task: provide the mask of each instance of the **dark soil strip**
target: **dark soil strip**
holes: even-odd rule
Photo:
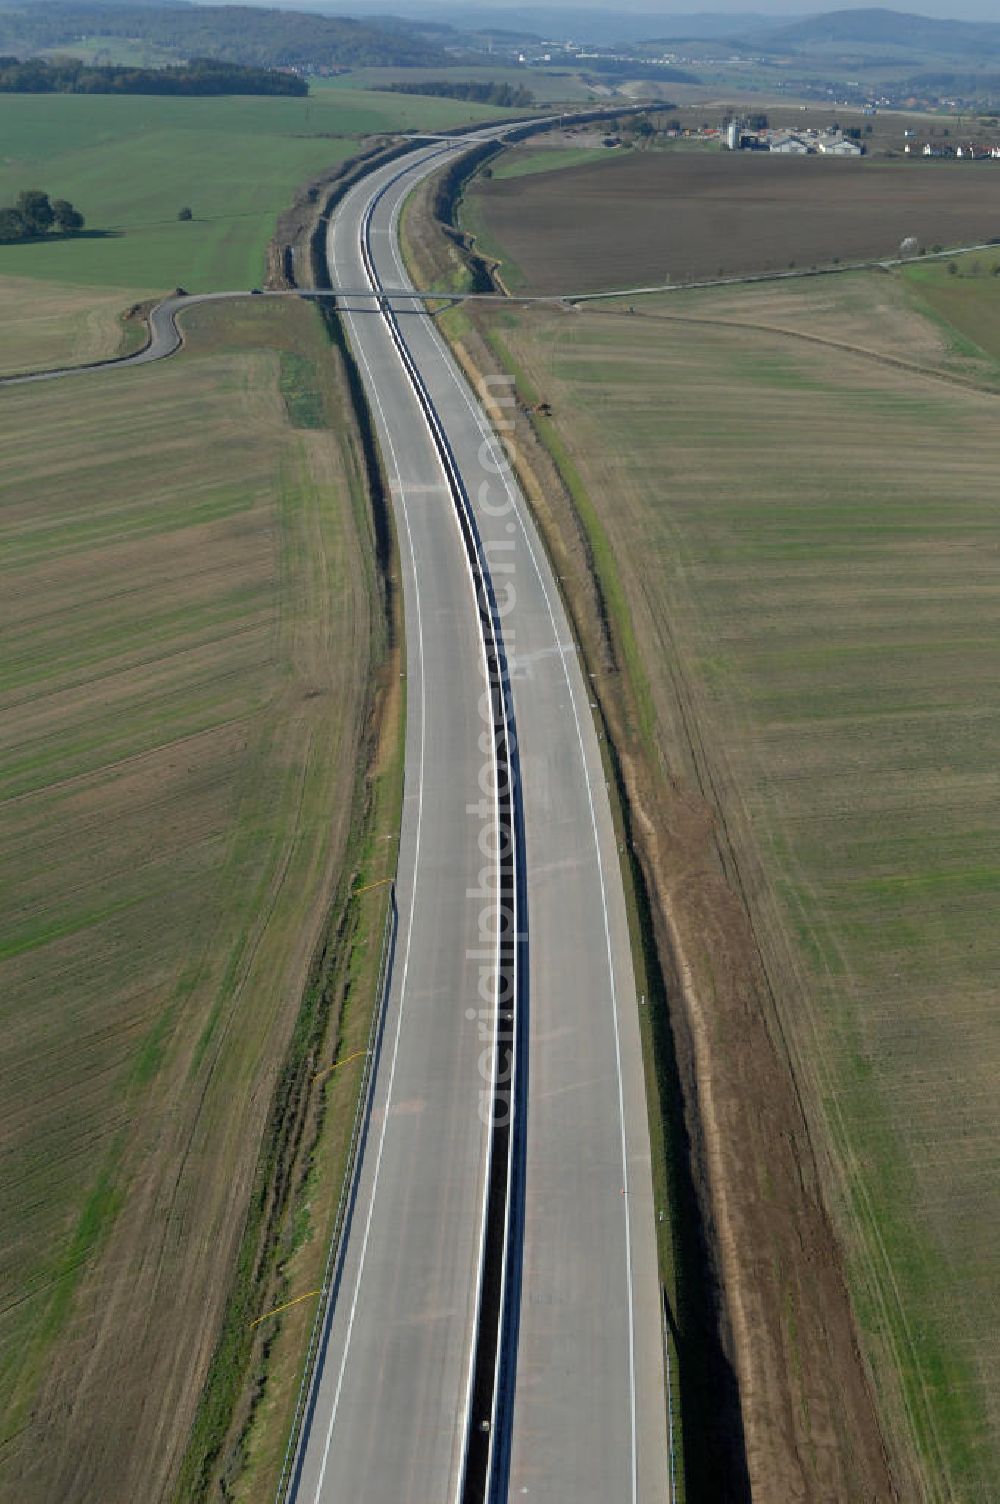
[[[751,1493],[738,1378],[727,1351],[727,1320],[721,1277],[715,1256],[711,1225],[699,1189],[707,1178],[686,1118],[692,1109],[693,1079],[680,1065],[685,1049],[675,1037],[683,1007],[671,1002],[670,991],[662,970],[645,875],[636,853],[631,806],[613,738],[608,734],[605,743],[616,790],[643,957],[668,1180],[676,1301],[673,1309],[664,1289],[665,1316],[676,1348],[681,1417],[681,1440],[686,1497],[690,1504],[749,1504]]]

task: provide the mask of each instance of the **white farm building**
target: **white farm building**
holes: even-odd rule
[[[840,137],[827,140],[821,139],[818,144],[819,152],[825,155],[844,157],[854,157],[862,155],[862,147],[858,142],[846,137]]]
[[[805,141],[797,136],[788,134],[772,138],[770,142],[770,152],[786,154],[806,155],[814,150]]]

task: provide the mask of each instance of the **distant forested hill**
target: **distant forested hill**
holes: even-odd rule
[[[442,65],[448,60],[442,50],[407,32],[346,19],[244,6],[219,6],[74,3],[70,0],[37,0],[32,6],[0,8],[0,53],[25,56],[43,49],[70,45],[84,37],[105,36],[136,39],[175,51],[181,57],[207,58],[260,67],[322,68],[379,65],[402,66]]]
[[[894,44],[903,48],[948,56],[1000,57],[1000,23],[937,19],[878,8],[835,11],[806,18],[772,33],[769,40],[776,46],[792,44],[804,51],[812,44],[835,43],[885,46]]]

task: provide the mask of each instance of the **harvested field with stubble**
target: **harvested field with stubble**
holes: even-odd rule
[[[123,322],[122,313],[137,303],[140,296],[123,289],[101,290],[16,277],[0,277],[0,326],[3,332],[0,347],[0,376],[100,360],[122,353],[125,346],[136,348],[146,338],[143,324],[138,320]]]
[[[0,706],[4,911],[0,936],[0,1281],[5,1295],[0,1313],[0,1496],[30,1504],[171,1499],[233,1277],[269,1112],[318,942],[326,927],[352,827],[380,632],[364,488],[334,358],[315,309],[248,303],[187,311],[187,351],[164,364],[0,392],[3,641]],[[235,1315],[243,1327],[265,1294],[249,1289]],[[307,1207],[294,1236],[302,1245],[310,1225]]]
[[[474,314],[529,403],[549,402],[553,417],[534,419],[583,515],[639,709],[620,749],[627,769],[648,754],[667,777],[659,796],[647,783],[635,815],[655,884],[689,1002],[687,1020],[716,1226],[755,1497],[791,1499],[889,1497],[872,1410],[877,1411],[899,1497],[982,1502],[1000,1495],[1000,1258],[995,1235],[1000,1176],[996,978],[1000,969],[1000,718],[994,688],[1000,673],[999,366],[921,315],[903,278],[874,273],[644,301],[640,310]],[[865,1368],[837,1312],[848,1289]],[[820,1185],[842,1252],[824,1229]],[[979,297],[997,299],[996,278],[981,276]],[[781,1085],[787,1050],[797,1094]]]
[[[1000,233],[1000,173],[993,162],[844,160],[753,153],[654,151],[613,152],[592,164],[520,177],[477,178],[462,202],[462,226],[480,237],[483,251],[502,259],[501,275],[512,290],[542,293],[583,292],[774,270],[894,256],[904,238],[912,235],[926,248],[983,242]],[[504,158],[509,174],[518,157],[514,151]]]

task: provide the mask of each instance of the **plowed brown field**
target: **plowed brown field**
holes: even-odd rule
[[[903,238],[913,236],[926,248],[981,242],[1000,234],[1000,162],[843,160],[758,153],[622,151],[590,164],[514,178],[476,179],[463,204],[463,224],[480,237],[482,249],[501,258],[504,279],[512,288],[544,293],[598,290],[831,263],[894,256]]]

